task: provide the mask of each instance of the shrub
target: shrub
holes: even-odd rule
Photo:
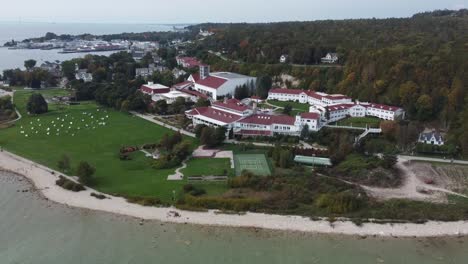
[[[127,197],[126,200],[131,203],[134,203],[139,204],[143,206],[155,206],[162,205],[161,201],[159,198],[151,197],[147,197],[135,196],[133,197]]]
[[[107,198],[106,196],[101,194],[97,194],[93,192],[93,193],[90,194],[90,196],[92,196],[98,199],[102,200]]]
[[[59,178],[56,182],[56,186],[57,185],[67,190],[74,191],[72,192],[77,192],[85,190],[85,188],[82,184],[76,183],[75,182],[68,179],[63,176],[59,176]]]

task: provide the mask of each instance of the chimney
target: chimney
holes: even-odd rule
[[[209,78],[210,72],[210,66],[206,65],[200,65],[199,68],[200,79],[202,79],[202,80],[207,78],[208,76]]]
[[[228,100],[228,98],[226,95],[224,98],[224,102],[223,100],[224,104],[227,104]]]

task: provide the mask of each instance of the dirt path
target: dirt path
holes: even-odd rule
[[[414,172],[407,167],[408,160],[400,156],[396,165],[403,173],[404,180],[403,181],[403,185],[399,188],[377,188],[361,185],[361,187],[367,191],[371,195],[378,198],[387,200],[392,198],[417,200],[422,201],[445,202],[445,194],[449,194],[467,198],[468,196],[448,190],[444,188],[435,187],[425,183],[416,176]],[[423,189],[425,193],[420,192]]]

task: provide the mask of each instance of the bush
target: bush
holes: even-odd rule
[[[139,204],[143,206],[157,206],[162,205],[161,201],[159,198],[151,197],[147,197],[136,196],[132,197],[128,197],[126,198],[127,202]]]
[[[106,196],[101,194],[97,194],[93,192],[93,193],[90,194],[90,196],[92,196],[98,199],[102,200],[107,198]]]
[[[75,192],[79,192],[85,190],[85,188],[82,184],[76,183],[75,182],[68,179],[63,176],[59,176],[59,178],[56,182],[56,186],[57,185],[67,190],[69,190]]]

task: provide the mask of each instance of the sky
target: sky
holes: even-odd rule
[[[2,0],[0,21],[47,22],[118,23],[191,23],[214,22],[266,22],[289,21],[304,21],[328,19],[408,17],[415,13],[440,9],[459,9],[468,7],[468,0],[75,0]]]

